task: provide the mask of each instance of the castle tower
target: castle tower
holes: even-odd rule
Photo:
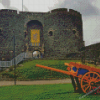
[[[29,53],[31,56],[32,57],[34,51],[39,51],[42,56],[46,58],[58,58],[58,59],[62,58],[66,58],[68,54],[72,54],[79,53],[80,47],[81,49],[84,45],[83,40],[82,21],[82,17],[80,13],[71,9],[69,9],[69,11],[65,8],[58,8],[60,9],[55,9],[45,13],[41,12],[19,12],[19,14],[17,14],[17,11],[13,10],[6,9],[0,10],[0,39],[2,43],[0,43],[0,60],[11,60],[13,57],[13,46],[14,48],[13,40],[13,36],[15,33],[15,52],[16,56],[21,53],[24,52],[29,52]]]
[[[44,20],[45,22],[44,27],[45,27],[44,31],[45,47],[45,57],[50,57],[65,58],[67,54],[74,53],[78,53],[80,48],[83,47],[84,43],[83,45],[83,41],[82,24],[82,18],[80,13],[71,9],[69,9],[69,13],[66,8],[59,8],[61,9],[57,9],[53,10],[45,15],[45,20]]]

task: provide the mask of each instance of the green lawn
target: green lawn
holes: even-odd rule
[[[37,64],[39,64],[47,66],[56,68],[64,70],[66,70],[67,66],[64,65],[65,62],[69,63],[70,62],[79,62],[79,60],[35,60],[31,61],[28,61],[21,63],[22,66],[18,65],[17,66],[16,70],[17,80],[32,80],[47,79],[58,79],[69,78],[69,77],[68,75],[64,75],[64,74],[52,71],[51,71],[44,69],[36,67],[34,66]],[[6,72],[8,71],[4,71],[2,74],[11,77],[9,78],[14,78],[14,71],[12,71],[12,67],[11,66],[10,71]]]
[[[78,98],[81,97],[85,94],[84,93],[78,94],[80,93],[74,93],[74,90],[71,84],[55,84],[53,85],[37,85],[23,86],[19,85],[13,86],[4,86],[0,87],[0,100],[100,100],[100,95],[89,95],[81,99]]]

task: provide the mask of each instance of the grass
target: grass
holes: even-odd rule
[[[98,100],[100,99],[100,95],[89,95],[81,99],[78,99],[84,95],[84,93],[80,94],[78,93],[74,93],[74,92],[73,88],[71,84],[55,84],[53,85],[37,85],[23,86],[19,85],[13,86],[6,86],[0,87],[0,100]]]
[[[55,68],[59,69],[66,70],[67,66],[64,65],[65,61],[67,63],[73,62],[77,62],[81,63],[80,62],[79,60],[34,60],[30,61],[24,61],[24,62],[17,65],[16,68],[16,72],[17,80],[39,80],[54,79],[58,79],[69,78],[69,76],[64,74],[52,71],[51,71],[44,69],[36,67],[34,66],[37,64],[39,64]],[[1,73],[3,76],[8,76],[6,77],[14,78],[14,73],[13,68],[14,68],[13,66],[9,68],[9,71],[5,71]],[[94,66],[90,64],[85,63],[87,64],[85,65],[88,65],[92,67]]]
[[[73,61],[74,62],[79,62],[79,60],[35,60],[31,61],[28,61],[21,63],[22,66],[19,65],[21,64],[17,65],[16,72],[17,80],[37,80],[41,79],[39,80],[44,79],[58,79],[69,78],[69,77],[68,75],[64,75],[64,74],[52,71],[51,71],[44,69],[36,67],[34,66],[37,64],[45,65],[46,66],[53,67],[59,69],[66,70],[67,66],[64,65],[65,61],[66,62],[68,63]],[[14,78],[14,71],[12,70],[12,66],[9,71],[6,71],[2,72],[2,75],[6,75],[7,77],[9,76],[10,78]]]

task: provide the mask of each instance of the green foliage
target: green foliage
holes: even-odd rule
[[[14,70],[14,66],[11,66],[9,69],[9,71],[13,71]]]
[[[44,65],[50,67],[51,67],[59,69],[66,70],[67,66],[64,65],[65,61],[66,62],[68,63],[73,61],[74,62],[80,62],[76,60],[35,60],[29,61],[31,60],[23,62],[16,66],[16,72],[17,80],[31,80],[46,79],[59,79],[68,78],[69,76],[64,74],[52,71],[51,71],[44,69],[36,67],[34,66],[37,64]],[[12,68],[10,68],[9,72],[5,72],[5,75],[9,76],[11,78],[14,76],[12,75],[11,77],[11,74],[13,74]]]
[[[14,78],[14,72],[10,72],[4,71],[2,74],[2,76],[5,76],[9,78]]]
[[[74,90],[72,85],[70,84],[55,84],[53,85],[37,85],[23,86],[19,85],[13,86],[4,86],[0,87],[0,100],[98,100],[100,99],[100,95],[88,95],[81,99],[78,99],[84,95],[84,93],[74,93]]]

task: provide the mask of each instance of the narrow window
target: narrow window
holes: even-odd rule
[[[2,36],[2,30],[0,28],[0,36]]]
[[[25,30],[24,35],[25,39],[27,35],[26,31]]]
[[[53,36],[53,32],[51,30],[49,33],[49,36]]]
[[[73,30],[73,34],[77,33],[76,32],[76,30]]]

